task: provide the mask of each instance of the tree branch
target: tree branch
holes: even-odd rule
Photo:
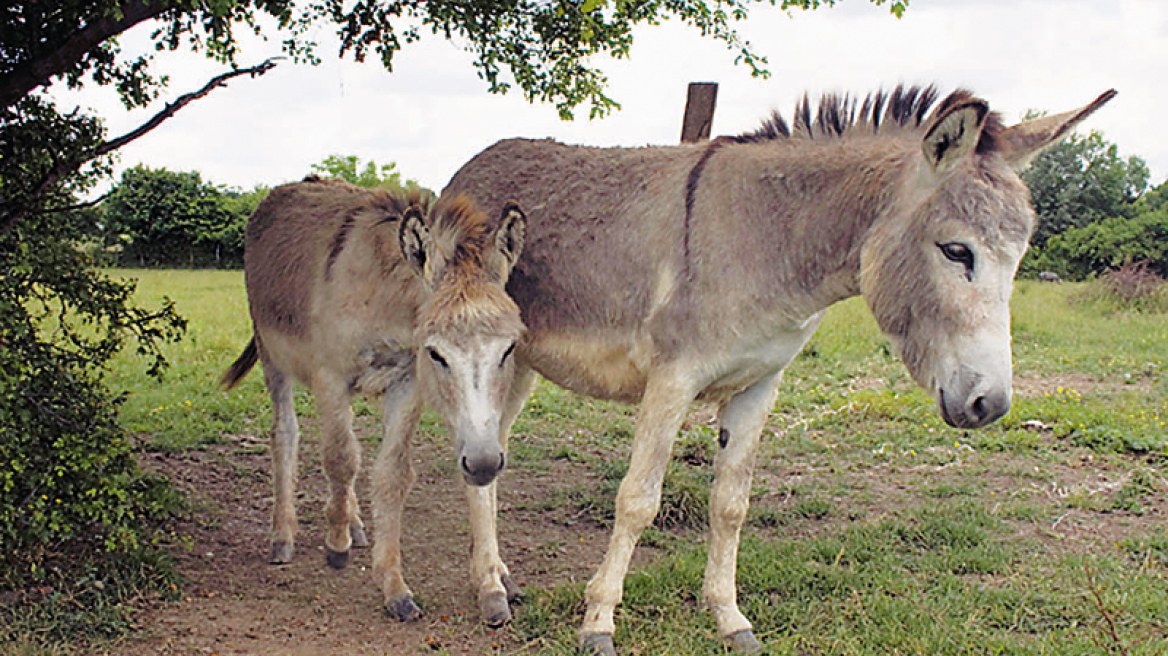
[[[58,207],[49,207],[28,211],[25,215],[35,215],[70,212],[94,207],[104,201],[112,192],[107,192],[96,198],[91,200],[66,206]]]
[[[243,75],[249,75],[253,78],[263,75],[276,66],[276,62],[284,57],[274,57],[266,60],[260,64],[250,68],[233,70],[215,77],[197,91],[182,95],[145,123],[122,136],[105,142],[96,148],[90,159],[100,156],[122,147],[147,133],[155,128],[191,102],[205,96],[218,87],[225,86],[227,81]]]
[[[134,0],[121,7],[121,15],[100,17],[88,23],[60,46],[54,47],[46,55],[18,65],[11,73],[0,78],[0,107],[7,107],[18,101],[34,89],[47,84],[52,77],[66,72],[92,50],[108,39],[115,36],[144,21],[157,17],[171,8],[171,3],[159,1],[153,2]]]
[[[139,127],[117,138],[103,142],[83,157],[61,160],[51,169],[36,187],[27,205],[11,214],[0,228],[0,235],[5,234],[23,218],[33,212],[33,205],[66,176],[76,171],[85,163],[120,148],[141,137],[175,115],[178,111],[193,101],[205,96],[218,87],[225,86],[227,81],[243,75],[257,77],[271,70],[282,57],[273,57],[254,67],[233,70],[213,78],[199,90],[181,96]]]

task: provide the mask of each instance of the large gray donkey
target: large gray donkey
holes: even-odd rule
[[[528,212],[528,242],[507,286],[529,330],[516,353],[515,395],[529,387],[535,372],[582,394],[640,404],[628,472],[618,492],[615,525],[605,560],[587,588],[581,642],[586,651],[613,655],[614,613],[635,543],[657,512],[670,449],[690,402],[703,399],[719,406],[720,435],[711,500],[711,531],[703,599],[715,616],[720,634],[743,651],[759,649],[751,624],[737,608],[735,574],[739,531],[746,515],[757,442],[776,395],[780,374],[815,331],[827,306],[861,293],[916,381],[933,395],[945,421],[963,429],[984,426],[1006,413],[1011,401],[1010,301],[1013,279],[1036,220],[1018,171],[1114,96],[1110,91],[1079,110],[1006,127],[982,99],[960,90],[937,102],[935,90],[912,87],[858,98],[826,96],[816,106],[804,98],[791,125],[776,114],[756,132],[694,145],[636,148],[579,148],[549,141],[506,140],[473,157],[453,178],[444,193],[466,193],[490,207],[513,197]]]

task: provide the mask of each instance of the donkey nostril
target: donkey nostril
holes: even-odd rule
[[[973,403],[971,407],[973,414],[979,421],[983,419],[987,416],[988,412],[985,406],[985,396],[979,396]]]
[[[463,456],[461,459],[460,464],[463,472],[467,474],[471,474],[467,457]]]
[[[506,456],[504,453],[500,453],[500,455],[498,471],[502,471],[505,467],[506,461]]]
[[[986,425],[1005,415],[1010,410],[1010,392],[990,391],[984,395],[978,397],[970,404],[969,411],[970,419],[974,421],[977,427]]]

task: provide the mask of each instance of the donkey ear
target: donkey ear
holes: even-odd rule
[[[501,214],[499,227],[496,232],[495,239],[496,248],[503,257],[509,270],[517,261],[523,248],[526,234],[526,216],[515,201],[508,201]]]
[[[950,106],[939,116],[926,134],[922,143],[922,150],[925,158],[938,173],[950,170],[970,153],[980,140],[982,127],[988,114],[988,107],[985,102],[978,100],[970,100]]]
[[[1077,110],[1026,121],[1003,131],[999,138],[998,150],[1009,165],[1017,171],[1024,170],[1047,148],[1055,144],[1068,135],[1074,127],[1117,95],[1116,91],[1112,89],[1099,96],[1096,100]]]
[[[412,205],[404,212],[399,228],[399,243],[404,259],[415,271],[419,275],[425,278],[426,268],[431,245],[431,237],[428,228],[425,224],[421,210],[417,205]]]

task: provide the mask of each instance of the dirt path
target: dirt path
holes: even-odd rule
[[[462,485],[446,462],[449,449],[441,442],[420,440],[413,453],[419,478],[409,498],[403,548],[407,578],[424,613],[422,620],[404,625],[392,620],[381,610],[381,596],[370,576],[371,556],[369,549],[356,550],[349,568],[338,573],[325,567],[321,523],[324,483],[316,457],[315,441],[307,440],[302,451],[300,493],[300,530],[294,563],[281,567],[266,564],[268,515],[271,503],[266,450],[248,442],[215,446],[203,451],[149,455],[146,466],[162,473],[188,492],[194,509],[175,531],[186,539],[174,552],[186,584],[183,600],[146,610],[136,619],[141,629],[104,652],[117,655],[294,654],[400,655],[421,653],[482,654],[520,645],[511,629],[489,630],[479,621],[476,598],[468,583],[469,533]],[[521,585],[545,587],[572,580],[586,580],[598,563],[606,541],[606,531],[590,522],[550,516],[535,505],[554,488],[588,475],[586,466],[556,461],[548,471],[527,471],[520,465],[506,471],[500,491],[500,538],[502,554]],[[359,491],[368,485],[363,473]],[[372,517],[366,505],[362,517]],[[373,461],[367,446],[366,463]]]

